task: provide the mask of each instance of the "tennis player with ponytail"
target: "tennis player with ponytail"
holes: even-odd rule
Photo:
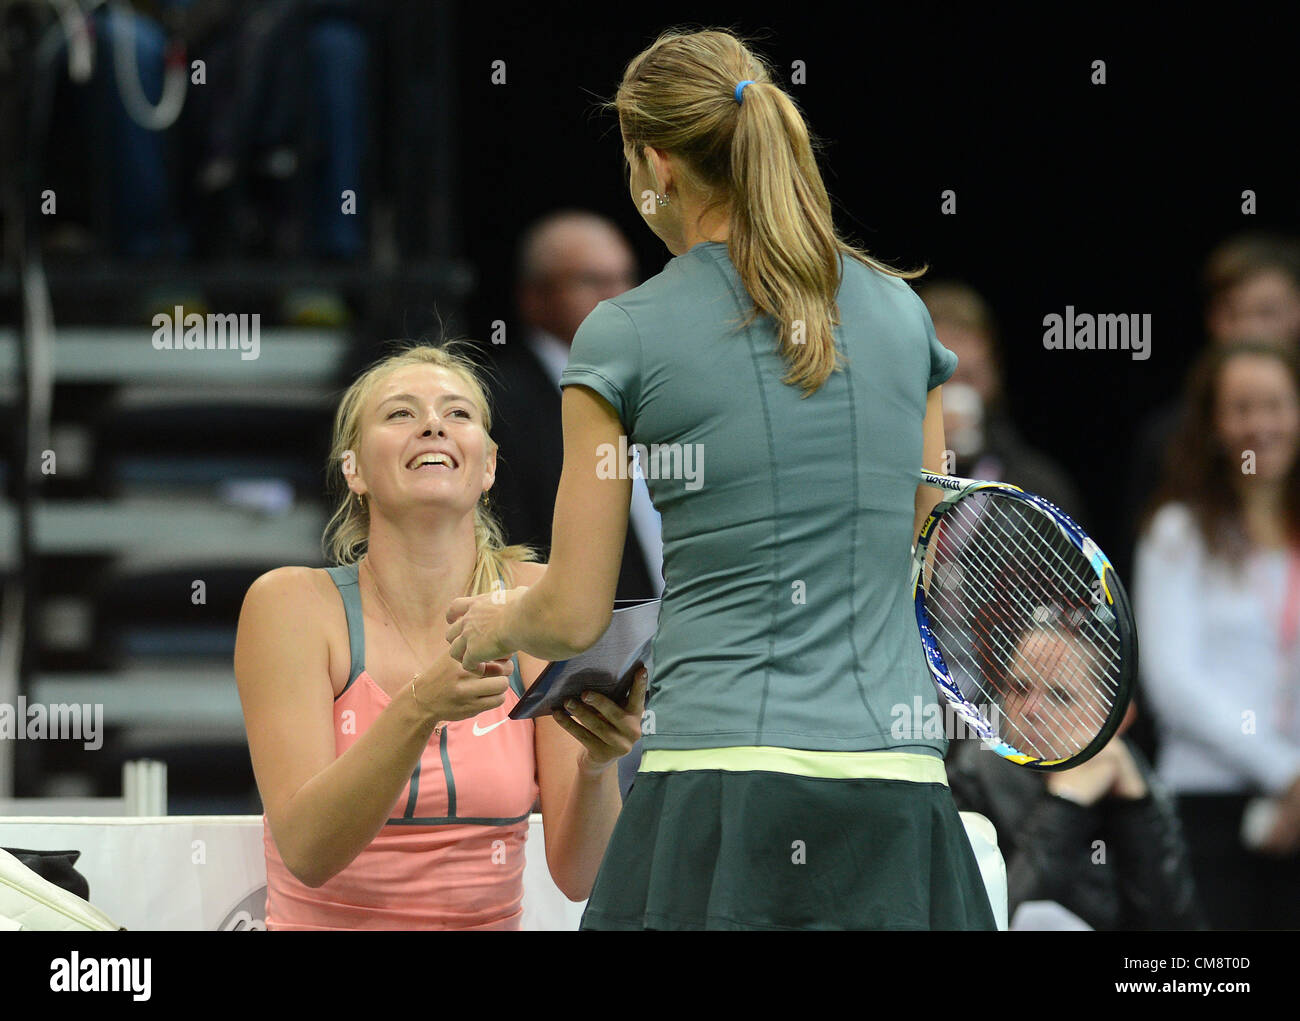
[[[665,588],[654,649],[642,763],[601,865],[583,921],[584,928],[993,928],[995,923],[975,859],[946,783],[943,740],[894,731],[895,708],[936,699],[919,644],[909,587],[911,543],[939,493],[919,487],[920,467],[939,470],[943,447],[940,387],[956,367],[903,273],[879,263],[839,237],[802,116],[759,57],[728,31],[667,32],[629,63],[615,98],[634,204],[675,258],[642,286],[597,306],[578,331],[563,379],[564,456],[549,568],[536,584],[491,597],[456,599],[448,610],[450,655],[469,666],[521,651],[543,658],[565,658],[595,642],[610,619],[629,506],[629,473],[608,471],[621,437],[659,453],[645,474],[663,525]],[[569,707],[576,722],[595,727],[599,705]]]

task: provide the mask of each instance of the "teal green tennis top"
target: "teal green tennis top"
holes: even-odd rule
[[[654,505],[661,514],[665,586],[654,648],[644,748],[685,749],[759,745],[830,751],[900,749],[942,756],[947,742],[922,726],[938,696],[925,664],[910,592],[910,552],[927,392],[952,376],[958,358],[938,342],[927,309],[906,282],[845,258],[835,334],[845,365],[808,399],[781,380],[789,369],[777,352],[777,333],[767,316],[738,329],[751,304],[723,242],[701,242],[639,287],[596,306],[577,331],[560,386],[587,386],[611,404],[638,452]],[[617,451],[595,452],[597,471],[617,470]]]

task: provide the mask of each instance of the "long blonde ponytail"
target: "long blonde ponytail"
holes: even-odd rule
[[[839,322],[837,295],[841,279],[840,254],[894,277],[913,280],[927,270],[896,271],[843,239],[835,229],[830,201],[814,156],[816,143],[794,101],[776,84],[769,65],[726,29],[691,32],[668,30],[629,63],[610,108],[616,109],[625,142],[638,159],[647,145],[685,159],[689,175],[707,197],[706,209],[730,206],[728,253],[753,304],[743,326],[764,313],[778,325],[780,353],[789,368],[782,381],[800,388],[805,396],[817,391],[839,364],[833,329]],[[741,104],[735,101],[735,87],[748,78]]]

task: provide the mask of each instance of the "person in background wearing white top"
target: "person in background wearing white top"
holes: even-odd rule
[[[1290,351],[1266,343],[1247,343],[1210,350],[1197,364],[1189,379],[1186,418],[1168,453],[1164,484],[1147,513],[1135,555],[1135,611],[1139,630],[1142,680],[1160,734],[1157,775],[1178,798],[1196,882],[1213,929],[1300,928],[1300,597],[1300,369]]]

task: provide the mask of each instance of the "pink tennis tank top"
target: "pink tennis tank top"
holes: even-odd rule
[[[383,829],[353,862],[317,889],[304,885],[284,866],[264,815],[262,820],[267,874],[267,930],[410,929],[520,929],[525,845],[529,815],[538,795],[532,720],[510,721],[507,716],[523,692],[517,659],[504,705],[467,720],[450,722],[432,736]],[[352,664],[349,683],[334,703],[336,757],[344,753],[390,703],[390,698],[364,669],[364,639],[356,565],[328,569],[342,595],[347,615]]]

